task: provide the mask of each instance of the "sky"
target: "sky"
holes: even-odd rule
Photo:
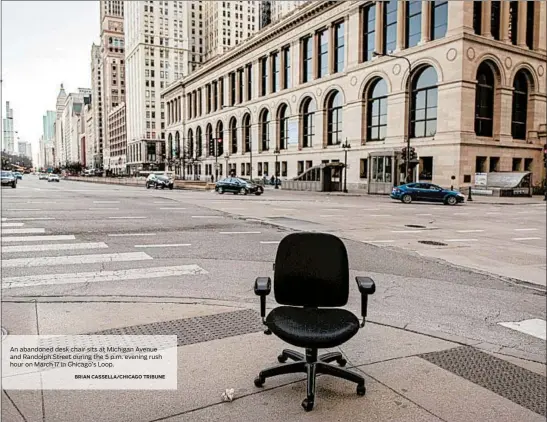
[[[5,102],[9,101],[14,113],[14,128],[21,141],[32,141],[33,156],[38,150],[39,139],[42,134],[42,117],[47,110],[55,110],[56,98],[62,82],[67,93],[76,92],[78,88],[91,88],[90,54],[92,42],[98,43],[100,38],[100,16],[99,1],[8,1],[2,0],[1,9],[2,43],[1,47],[2,95],[2,117],[5,117]]]

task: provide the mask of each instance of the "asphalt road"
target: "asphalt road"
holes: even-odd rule
[[[208,192],[168,191],[64,181],[50,184],[33,176],[25,176],[16,189],[2,188],[2,293],[4,302],[32,298],[42,301],[60,297],[69,300],[88,300],[107,297],[128,300],[137,297],[161,299],[216,299],[259,304],[251,288],[256,276],[271,276],[278,241],[294,228],[343,232],[349,253],[352,275],[369,275],[377,281],[377,291],[368,307],[371,320],[420,332],[458,336],[525,353],[540,361],[545,361],[545,342],[538,337],[504,327],[498,323],[546,318],[545,295],[536,289],[429,257],[419,251],[375,241],[380,240],[398,242],[410,233],[395,233],[410,222],[430,222],[433,215],[415,215],[445,213],[445,217],[436,217],[436,225],[442,218],[460,221],[453,230],[476,230],[468,218],[459,219],[453,213],[468,212],[465,208],[415,205],[419,209],[409,218],[409,209],[402,212],[395,208],[389,213],[383,208],[397,205],[383,199],[371,199],[366,205],[376,210],[362,211],[364,229],[337,225],[337,220],[349,219],[355,207],[365,208],[361,199],[293,195],[268,190],[263,197],[220,195]],[[515,228],[542,229],[540,220],[545,218],[544,209],[527,207],[526,212],[503,229],[514,238],[540,238],[523,242],[527,259],[545,266],[544,225],[542,235],[513,234]],[[484,204],[481,213],[496,226],[495,218],[508,212],[504,209],[490,212]],[[352,282],[349,309],[359,311],[359,295]],[[379,217],[370,222],[370,212],[389,215],[389,222],[382,223]],[[494,238],[495,245],[510,257],[514,254]],[[465,233],[465,238],[480,238],[485,232]],[[458,237],[453,232],[440,235],[441,241]],[[318,217],[303,219],[304,209]],[[482,250],[488,252],[489,243],[482,243]],[[257,220],[274,221],[277,227]],[[265,209],[272,215],[264,218]]]

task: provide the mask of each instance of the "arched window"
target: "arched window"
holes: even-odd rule
[[[513,87],[514,89],[512,103],[512,129],[511,129],[513,138],[522,140],[526,139],[527,131],[527,119],[528,97],[528,93],[529,89],[527,76],[524,70],[519,70],[514,78]]]
[[[215,149],[214,143],[212,125],[210,123],[206,126],[205,139],[206,143],[207,141],[207,155],[209,156],[213,156],[214,154],[214,147]]]
[[[178,131],[175,134],[175,141],[172,152],[172,157],[177,158],[179,158],[180,148],[180,135]]]
[[[243,152],[246,153],[251,151],[251,126],[250,115],[246,113],[243,117],[242,121],[243,135],[243,141],[244,143],[243,148]]]
[[[269,151],[269,130],[270,118],[268,109],[263,109],[260,115],[259,121],[260,135],[262,151]]]
[[[287,112],[288,108],[286,104],[281,104],[278,109],[278,114],[277,118],[278,122],[278,135],[279,149],[287,149],[288,141],[288,129],[289,117],[287,116]]]
[[[302,124],[302,147],[312,147],[313,143],[314,131],[314,117],[316,109],[315,102],[311,97],[307,97],[307,98],[303,100],[301,108]]]
[[[230,143],[231,147],[231,154],[236,154],[238,150],[237,131],[237,121],[235,117],[232,117],[229,124]]]
[[[411,121],[410,136],[414,138],[434,136],[436,132],[437,122],[437,104],[438,100],[437,81],[437,75],[435,69],[431,66],[427,66],[418,71],[415,75],[412,80],[411,111],[410,115]]]
[[[192,129],[189,129],[188,133],[187,148],[187,157],[189,158],[193,158],[194,154],[194,144],[193,133]]]
[[[196,129],[196,157],[201,157],[202,155],[203,144],[201,127],[198,126]]]
[[[327,145],[337,145],[341,143],[342,139],[342,95],[337,91],[332,91],[327,98]]]
[[[484,62],[480,64],[477,73],[477,80],[475,104],[475,132],[477,136],[493,137],[494,100],[494,74],[491,67],[488,63]]]
[[[218,121],[217,123],[216,130],[216,140],[215,138],[216,146],[216,155],[219,156],[223,155],[224,136],[223,135],[223,125],[222,121]]]
[[[168,137],[167,150],[168,152],[172,154],[173,146],[173,137],[171,133],[170,133]]]
[[[386,136],[387,126],[387,85],[384,79],[379,78],[371,83],[366,93],[366,99],[367,121],[366,126],[367,128],[366,141],[384,140]]]

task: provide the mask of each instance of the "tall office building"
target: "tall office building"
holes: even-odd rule
[[[38,155],[39,159],[37,165],[44,167],[51,167],[53,164],[53,151],[55,136],[55,129],[56,111],[46,111],[46,113],[43,117],[43,133],[40,139],[39,144],[39,148]]]
[[[125,18],[124,27],[126,46],[125,64],[126,74],[126,85],[127,163],[131,173],[143,170],[163,168],[163,156],[165,149],[165,106],[160,97],[160,92],[171,83],[191,71],[189,64],[191,52],[188,35],[190,28],[194,29],[196,41],[199,37],[199,16],[202,5],[198,2],[174,1],[148,1],[144,2],[126,1],[124,5]],[[194,45],[194,56],[200,55]],[[194,24],[189,26],[189,16]]]
[[[108,126],[108,117],[111,111],[125,101],[125,51],[124,28],[124,1],[100,0],[101,31],[100,58],[101,79],[100,102],[100,116],[101,136],[103,144],[102,165],[107,172],[111,167],[111,150]]]
[[[26,157],[31,160],[32,160],[32,146],[30,142],[24,141],[18,141],[18,151],[17,151],[19,156]]]
[[[206,1],[202,2],[192,2],[199,4],[200,14],[203,7],[203,13],[202,18],[205,29],[204,36],[205,34],[206,61],[229,50],[243,41],[251,35],[260,29],[261,5],[262,2],[254,1]]]
[[[11,154],[15,152],[15,136],[13,114],[13,110],[10,106],[9,101],[6,101],[5,108],[5,116],[3,119],[3,141],[2,150],[7,153]]]
[[[93,138],[92,159],[92,168],[101,168],[103,164],[103,123],[101,117],[103,112],[102,91],[102,87],[103,81],[100,49],[99,45],[93,44],[91,51],[91,68],[92,100],[93,128],[94,134]]]
[[[53,153],[54,157],[54,166],[60,166],[65,154],[63,146],[63,131],[64,127],[63,122],[63,112],[67,96],[62,83],[58,94],[56,102],[56,116],[54,128],[55,133]]]
[[[285,16],[300,6],[309,1],[314,1],[312,0],[271,0],[271,7],[270,5],[271,13],[271,22],[274,23],[280,20]]]

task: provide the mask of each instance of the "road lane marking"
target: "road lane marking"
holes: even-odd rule
[[[465,216],[470,214],[468,213],[453,213],[453,215],[458,215]]]
[[[260,241],[261,244],[278,244],[281,242],[279,241]]]
[[[457,230],[458,233],[473,233],[478,232],[476,233],[483,232],[484,232],[484,230],[480,229],[471,229],[467,230]]]
[[[369,215],[369,217],[390,217],[393,215],[385,214],[373,214]]]
[[[11,236],[2,238],[2,242],[14,242],[37,241],[47,241],[68,240],[75,240],[75,235],[45,235],[41,236],[39,235],[37,236]]]
[[[392,230],[391,233],[413,233],[427,231],[425,230],[420,229],[416,229],[414,230]]]
[[[111,207],[97,207],[93,208],[89,208],[89,210],[119,210],[119,208]]]
[[[447,239],[443,241],[446,242],[475,242],[479,240],[477,239]]]
[[[209,215],[205,215],[201,216],[190,216],[193,218],[223,218],[223,216]]]
[[[537,237],[523,237],[521,238],[514,238],[511,240],[515,241],[519,241],[536,240],[540,240],[543,238]]]
[[[275,208],[272,210],[277,211],[292,211],[295,209],[291,208]]]
[[[422,214],[416,214],[416,216],[431,216],[434,214],[424,213]]]
[[[158,209],[163,210],[186,210],[186,208],[176,207],[161,207]]]
[[[545,320],[534,318],[536,319],[530,319],[517,322],[499,322],[498,324],[507,328],[514,330],[545,340],[547,339],[547,335],[546,322]]]
[[[2,228],[7,227],[20,227],[24,225],[26,223],[8,223],[2,222],[1,226]]]
[[[381,209],[379,208],[364,208],[361,210],[368,211],[377,211]]]
[[[17,267],[26,267],[49,266],[66,265],[85,264],[111,262],[123,262],[132,261],[151,260],[154,258],[143,252],[131,252],[127,253],[98,254],[90,255],[55,256],[43,257],[21,258],[2,260],[2,268]]]
[[[338,215],[319,215],[320,218],[331,218],[338,217]]]
[[[246,208],[233,207],[229,207],[231,208],[220,208],[221,210],[226,211],[245,210],[244,209]]]
[[[155,233],[120,233],[116,234],[108,234],[109,237],[116,237],[135,236],[154,236],[157,234]]]
[[[148,218],[145,216],[122,216],[118,217],[107,217],[110,219],[143,219]]]
[[[93,201],[94,204],[116,204],[120,203],[120,201]]]
[[[364,240],[363,243],[391,243],[395,242],[395,240]]]
[[[7,209],[6,211],[10,212],[13,211],[42,211],[42,209],[28,208],[23,208],[19,209]]]
[[[39,233],[43,233],[45,232],[45,228],[22,228],[18,229],[2,229],[1,231],[2,235],[13,234],[28,234]]]
[[[190,244],[150,244],[148,245],[145,244],[141,245],[134,245],[135,248],[152,248],[171,247],[190,246],[192,245]]]
[[[48,274],[32,276],[4,277],[2,281],[2,289],[47,285],[60,285],[65,284],[88,283],[119,281],[147,279],[156,278],[171,277],[183,275],[198,275],[207,274],[209,273],[197,265],[181,265],[183,266],[161,267],[151,267],[125,270],[88,272],[57,274]]]
[[[490,215],[498,215],[502,213],[500,212],[488,212],[485,214]]]
[[[11,218],[7,218],[7,220],[12,220],[27,221],[31,221],[35,220],[36,221],[41,220],[39,221],[46,220],[54,220],[57,218],[49,217],[9,217]]]
[[[28,203],[33,203],[50,204],[54,204],[57,202],[55,201],[25,201]]]
[[[516,228],[518,229],[514,229],[514,231],[536,231],[539,229],[535,228]]]
[[[219,232],[219,234],[261,234],[261,232],[259,231],[228,231],[224,232]]]
[[[66,250],[98,249],[108,248],[107,244],[103,242],[89,242],[85,243],[76,243],[54,244],[32,245],[4,246],[2,248],[2,253],[25,252],[51,251]]]

